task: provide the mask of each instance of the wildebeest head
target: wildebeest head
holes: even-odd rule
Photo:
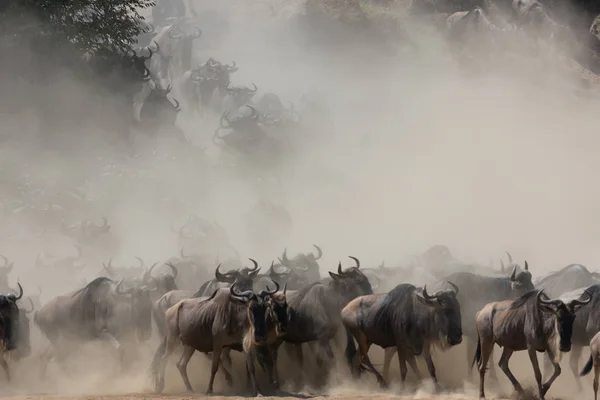
[[[144,276],[147,271],[144,264],[143,260],[139,257],[135,257],[139,264],[138,266],[125,266],[115,267],[112,263],[112,259],[106,264],[102,263],[103,268],[103,272],[110,277],[114,278],[139,279]]]
[[[194,25],[194,31],[189,33],[184,32],[180,25],[176,24],[171,27],[168,31],[168,36],[172,39],[183,41],[188,40],[192,41],[198,38],[202,35],[202,30],[198,27]]]
[[[440,330],[440,338],[442,342],[452,346],[462,343],[462,330],[460,306],[456,296],[460,289],[455,284],[448,282],[454,289],[449,289],[436,291],[432,296],[428,294],[425,286],[422,292],[417,294],[418,299],[427,305],[436,308],[440,312],[436,315],[439,319],[438,327]]]
[[[515,264],[513,265],[513,269],[509,279],[510,279],[512,288],[516,295],[517,296],[527,293],[535,288],[532,282],[532,276],[528,268],[528,264],[526,260],[525,263],[524,270],[517,271],[517,265]]]
[[[337,292],[343,296],[348,301],[360,296],[374,294],[370,283],[367,277],[360,270],[360,261],[355,257],[349,256],[356,262],[356,266],[350,267],[342,271],[341,261],[338,266],[338,273],[328,272],[332,279],[333,286]]]
[[[248,339],[256,343],[265,343],[267,339],[268,328],[267,325],[267,319],[269,315],[270,307],[269,297],[279,289],[277,283],[275,291],[262,291],[257,295],[251,290],[247,290],[239,294],[235,289],[236,284],[233,284],[230,288],[230,296],[233,301],[242,303],[247,306],[248,318],[251,327]],[[244,347],[248,347],[249,343],[244,343]]]
[[[181,111],[180,104],[175,98],[173,98],[174,104],[170,101],[167,95],[171,92],[171,85],[164,89],[156,86],[150,93],[144,102],[144,103],[140,112],[140,119],[145,123],[152,125],[166,125],[170,126],[174,125],[179,111]]]
[[[97,239],[101,236],[107,234],[110,230],[111,227],[108,223],[107,219],[103,218],[103,224],[97,225],[88,220],[85,220],[75,224],[68,226],[61,222],[61,231],[66,235],[77,240],[88,242],[93,241]]]
[[[133,284],[129,289],[122,289],[123,280],[122,278],[114,290],[116,294],[129,300],[131,308],[131,322],[136,331],[137,336],[139,340],[144,341],[149,339],[152,333],[151,322],[152,301],[150,295],[151,292],[158,289],[154,281],[154,286]]]
[[[581,297],[586,296],[587,300],[576,299],[567,304],[565,304],[561,299],[549,300],[542,289],[537,294],[537,302],[540,309],[544,312],[554,315],[556,319],[556,327],[558,332],[559,348],[561,352],[567,352],[571,350],[571,341],[573,330],[573,326],[576,311],[581,307],[591,302],[592,298],[592,294],[586,290]]]
[[[144,274],[142,281],[145,284],[149,283],[153,278],[155,280],[158,292],[164,294],[172,290],[177,290],[178,288],[175,282],[178,275],[178,269],[170,262],[165,263],[171,270],[171,274],[166,273],[162,273],[155,277],[152,277],[152,271],[157,264],[158,263],[153,264]]]
[[[267,285],[267,292],[260,292],[265,294],[266,296],[270,296],[270,308],[273,315],[273,319],[276,323],[277,331],[278,335],[286,333],[289,320],[288,306],[287,301],[286,295],[287,287],[287,282],[284,286],[282,292],[278,292],[279,288],[279,284],[275,281],[274,282],[276,286],[275,292],[269,295],[269,288]]]
[[[242,86],[234,86],[228,83],[226,87],[228,94],[233,97],[235,104],[241,106],[249,102],[253,97],[257,91],[257,87],[253,82],[252,84],[254,88],[252,89],[248,87]]]
[[[314,282],[320,279],[319,265],[317,261],[322,258],[323,252],[321,248],[315,244],[312,245],[317,250],[317,254],[311,253],[301,253],[290,259],[287,257],[287,249],[285,249],[279,261],[282,265],[294,271],[295,274],[307,278],[310,282]]]
[[[251,290],[252,288],[253,282],[260,270],[257,261],[250,259],[254,266],[251,268],[245,267],[238,270],[231,270],[224,273],[220,273],[220,268],[221,264],[218,265],[215,273],[215,277],[219,282],[226,283],[233,285],[235,283],[237,287],[241,290]]]

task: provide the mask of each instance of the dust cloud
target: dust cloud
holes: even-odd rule
[[[280,185],[250,170],[245,176],[219,168],[219,153],[210,140],[219,120],[215,115],[201,118],[184,108],[177,120],[190,142],[188,149],[163,138],[154,141],[139,134],[125,147],[111,135],[81,121],[78,129],[45,137],[45,129],[27,109],[18,115],[0,114],[2,183],[5,220],[1,224],[0,252],[16,263],[10,287],[21,281],[27,293],[42,288],[41,302],[75,289],[100,274],[109,257],[86,253],[84,270],[77,276],[35,266],[38,253],[64,258],[77,252],[56,227],[88,218],[99,224],[107,217],[117,245],[112,252],[113,264],[131,264],[138,255],[150,264],[168,259],[179,252],[174,228],[182,225],[191,213],[220,222],[243,259],[256,258],[264,269],[286,247],[294,252],[307,251],[314,242],[325,250],[320,265],[331,271],[351,254],[370,267],[385,259],[390,266],[435,244],[446,244],[459,259],[485,264],[509,249],[517,261],[527,260],[535,277],[574,262],[593,267],[600,261],[597,244],[600,238],[599,187],[594,177],[600,166],[597,151],[600,101],[595,88],[581,89],[578,68],[565,61],[560,49],[552,47],[532,56],[517,34],[507,40],[511,58],[495,53],[484,71],[462,68],[442,35],[421,19],[406,20],[406,30],[418,48],[416,53],[402,42],[382,49],[352,30],[332,23],[331,37],[312,31],[301,16],[301,1],[248,1],[200,1],[195,8],[217,9],[228,14],[230,32],[216,44],[197,41],[194,56],[199,63],[211,56],[226,63],[234,60],[241,69],[231,77],[234,84],[257,85],[260,93],[271,92],[298,105],[303,94],[314,92],[326,109],[324,123],[299,135],[303,151],[288,158],[279,172]],[[147,369],[158,342],[157,336],[136,351],[131,372],[120,374],[116,356],[101,346],[79,346],[67,372],[50,365],[47,378],[41,379],[38,371],[47,340],[32,326],[32,357],[11,364],[13,379],[1,389],[3,395],[36,397],[48,393],[70,396],[121,395],[130,392],[150,393]],[[245,216],[262,196],[286,207],[294,221],[291,234],[268,246],[258,246],[255,239],[266,233],[261,225],[245,226]],[[455,393],[443,396],[451,400],[476,396],[477,376],[468,384],[464,344],[435,357],[442,385]],[[387,398],[390,392],[378,391],[375,381],[367,377],[351,382],[340,355],[336,374],[328,395],[349,398]],[[188,366],[193,385],[200,392],[206,387],[211,362],[201,353]],[[534,383],[527,355],[517,354],[511,363],[518,378]],[[552,390],[552,394],[572,398],[574,383],[566,367]],[[166,393],[177,393],[184,390],[176,368],[169,364]],[[285,353],[280,361],[282,378],[292,378],[297,371]],[[414,383],[412,398],[433,399],[431,387]],[[242,357],[234,354],[235,382],[246,382]],[[58,100],[67,98],[78,89],[66,81],[56,87]],[[65,208],[67,217],[36,211],[47,206]],[[494,394],[510,397],[511,389],[500,371],[501,388]],[[375,363],[382,363],[381,351],[373,349]],[[391,376],[398,377],[398,366],[394,358]],[[219,374],[217,392],[225,386]],[[25,96],[36,97],[33,87]],[[398,383],[391,391],[402,392]]]

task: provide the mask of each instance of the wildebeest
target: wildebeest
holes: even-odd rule
[[[10,374],[7,362],[3,356],[7,353],[18,352],[19,346],[22,345],[21,352],[28,354],[29,336],[29,332],[24,330],[24,319],[17,305],[17,301],[23,297],[23,289],[19,282],[19,295],[12,294],[0,294],[0,364],[3,368],[6,374],[8,380],[10,380]]]
[[[363,362],[373,372],[382,387],[387,387],[387,382],[373,366],[367,353],[372,343],[385,348],[395,348],[399,358],[402,383],[404,383],[407,371],[406,360],[418,374],[414,357],[423,353],[431,376],[439,391],[439,386],[431,354],[431,346],[438,345],[443,348],[462,343],[461,310],[456,297],[460,289],[451,283],[454,289],[440,290],[429,296],[425,287],[422,291],[411,284],[400,284],[390,292],[358,297],[347,304],[341,313],[343,323],[347,332],[346,358],[354,374],[360,371],[359,367]],[[358,342],[359,354],[357,354],[354,339]]]
[[[600,369],[600,331],[591,339],[589,347],[590,347],[590,356],[587,362],[581,372],[579,376],[584,376],[589,374],[593,367],[594,371],[593,387],[594,395],[594,400],[597,400],[598,396],[597,395],[599,385]]]
[[[253,89],[243,86],[234,86],[229,83],[226,87],[226,94],[221,104],[220,111],[225,111],[234,112],[246,104],[252,104],[252,99],[257,91],[257,86],[253,83]]]
[[[575,311],[582,306],[591,302],[591,295],[585,300],[578,299],[566,304],[560,299],[551,300],[539,289],[533,289],[515,300],[507,300],[489,303],[476,314],[476,324],[478,337],[477,348],[472,365],[477,362],[480,374],[480,387],[479,394],[480,398],[485,398],[484,385],[485,374],[489,358],[496,343],[504,349],[499,362],[499,366],[507,376],[518,393],[523,394],[523,389],[510,370],[508,364],[513,352],[527,350],[533,367],[540,398],[543,400],[552,383],[561,374],[560,364],[561,352],[570,352]],[[536,352],[546,352],[554,365],[554,372],[547,382],[543,384]]]
[[[359,296],[372,294],[372,289],[368,279],[360,270],[358,261],[357,265],[343,270],[339,263],[337,273],[329,272],[330,278],[322,281],[313,283],[293,292],[288,292],[287,297],[290,317],[286,334],[283,338],[283,342],[293,345],[295,349],[294,353],[296,365],[302,370],[303,366],[302,343],[316,342],[317,348],[316,352],[317,364],[320,368],[326,362],[330,364],[334,361],[334,356],[330,342],[336,335],[338,331],[342,326],[340,312],[348,302]],[[327,379],[328,373],[324,371],[323,378]]]
[[[321,278],[319,265],[317,261],[321,259],[323,255],[323,252],[321,248],[315,244],[312,245],[317,250],[317,254],[313,253],[300,253],[290,259],[287,255],[287,249],[285,249],[279,261],[282,265],[295,271],[303,276],[312,283],[320,280]]]
[[[152,303],[149,293],[157,288],[144,285],[134,285],[128,289],[123,289],[123,279],[117,284],[109,278],[98,277],[81,289],[53,298],[34,314],[34,322],[51,343],[52,348],[47,355],[47,359],[57,356],[61,360],[75,349],[72,340],[86,341],[99,339],[109,343],[118,351],[122,364],[124,355],[124,342],[135,338],[139,341],[146,341],[151,335],[151,313]],[[62,346],[61,339],[66,340],[66,346]]]
[[[559,270],[541,277],[534,281],[537,288],[542,289],[552,298],[558,297],[568,292],[596,284],[600,284],[600,275],[596,272],[591,272],[584,266],[580,264],[570,264]]]
[[[187,365],[195,351],[207,353],[212,351],[212,362],[211,375],[206,394],[212,394],[214,381],[220,362],[222,352],[227,348],[243,349],[248,354],[255,345],[266,346],[270,335],[276,334],[276,324],[269,329],[269,318],[275,316],[270,311],[269,297],[277,291],[262,292],[257,295],[250,290],[240,293],[236,292],[236,285],[232,285],[229,289],[218,289],[207,299],[184,299],[169,309],[165,316],[167,329],[166,334],[156,352],[151,366],[156,392],[162,392],[164,385],[164,376],[167,358],[181,343],[184,347],[184,352],[177,365],[188,392],[193,392],[187,373]],[[247,360],[248,375],[253,375],[253,358],[249,356]],[[273,376],[273,363],[268,361],[269,356],[265,356],[266,366],[270,366],[269,376]],[[223,363],[224,371],[229,381],[231,375]],[[252,378],[252,383],[256,389],[256,382]]]
[[[153,264],[144,275],[142,279],[143,282],[146,283],[152,279],[155,281],[157,289],[154,293],[159,297],[170,291],[177,290],[176,280],[178,275],[178,269],[171,263],[168,262],[164,264],[171,269],[172,274],[166,273],[161,273],[156,276],[152,276],[152,270],[156,267],[157,263]]]
[[[176,128],[175,126],[178,114],[181,109],[177,100],[173,98],[174,105],[169,99],[167,95],[171,92],[171,87],[163,88],[157,86],[149,93],[141,106],[139,117],[140,126],[145,130],[152,134],[157,132],[161,127]],[[180,140],[184,137],[182,132],[175,137]]]

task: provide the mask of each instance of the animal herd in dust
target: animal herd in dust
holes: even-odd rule
[[[358,258],[350,257],[352,265],[346,268],[341,264],[323,278],[319,262],[323,255],[321,247],[314,245],[315,251],[289,257],[286,250],[263,273],[257,261],[250,259],[251,266],[243,266],[238,255],[218,263],[211,279],[215,261],[209,252],[183,253],[148,268],[140,258],[139,265],[121,266],[105,263],[98,277],[75,290],[47,299],[42,306],[38,295],[25,296],[25,291],[19,283],[17,294],[0,295],[0,336],[3,344],[0,362],[10,380],[7,359],[18,361],[31,355],[30,329],[36,327],[46,339],[39,357],[43,373],[50,363],[61,366],[78,347],[75,343],[101,341],[113,347],[124,371],[131,367],[126,351],[148,340],[154,331],[161,339],[150,366],[155,392],[162,392],[165,382],[165,369],[170,356],[182,349],[177,366],[188,392],[193,390],[187,371],[188,362],[197,350],[212,359],[207,393],[213,393],[215,376],[220,369],[228,385],[233,385],[231,350],[245,354],[249,393],[276,393],[282,383],[298,388],[306,384],[305,351],[313,351],[319,373],[325,380],[332,370],[336,356],[332,342],[338,333],[345,339],[343,356],[351,373],[357,377],[364,371],[372,372],[383,389],[390,383],[389,369],[394,353],[398,356],[401,382],[406,380],[408,363],[420,381],[421,375],[416,363],[417,357],[423,357],[437,390],[441,390],[431,351],[436,347],[443,350],[459,344],[466,338],[467,363],[478,367],[480,378],[480,396],[485,398],[484,385],[487,368],[496,377],[491,361],[494,344],[503,348],[498,365],[520,393],[523,389],[507,365],[514,351],[528,351],[534,371],[540,398],[544,398],[551,385],[561,372],[559,364],[561,353],[571,352],[570,366],[579,383],[579,364],[582,348],[589,346],[592,354],[580,375],[595,371],[594,388],[596,392],[600,367],[600,276],[582,265],[571,264],[556,272],[534,279],[528,263],[517,265],[509,254],[508,265],[498,268],[461,262],[453,257],[447,247],[438,244],[402,266],[362,266]],[[179,230],[179,242],[193,249],[207,248],[192,246],[194,240],[203,245],[223,239],[216,226],[198,218],[196,222],[206,228],[195,236],[190,234],[190,225]],[[281,382],[277,371],[279,349],[287,350],[298,372],[291,382]],[[369,357],[370,345],[377,345],[385,350],[383,374],[374,367]],[[14,265],[5,258],[0,277],[3,294],[12,292],[7,282]],[[544,372],[550,376],[544,384],[536,352],[544,352]],[[266,373],[267,384],[258,385],[255,363]],[[63,260],[55,259],[53,265],[77,265],[77,257]],[[79,245],[85,238],[85,227],[73,236]],[[34,310],[32,327],[29,317]],[[28,297],[29,307],[22,306]]]

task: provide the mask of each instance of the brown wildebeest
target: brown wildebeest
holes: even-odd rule
[[[235,291],[235,284],[228,289],[222,288],[217,290],[207,299],[195,298],[183,300],[167,310],[165,317],[167,330],[162,342],[156,352],[151,366],[156,392],[161,392],[164,387],[164,378],[166,363],[169,356],[181,343],[184,347],[184,352],[177,365],[187,390],[193,392],[187,373],[187,365],[195,351],[207,353],[212,352],[212,369],[207,394],[212,394],[214,381],[220,363],[223,367],[227,381],[231,380],[231,374],[220,361],[223,350],[229,348],[243,350],[246,354],[247,368],[255,396],[258,388],[254,374],[254,359],[257,351],[264,352],[260,360],[261,365],[265,366],[272,381],[274,380],[273,359],[269,354],[269,342],[279,335],[280,327],[286,324],[275,321],[282,313],[272,313],[272,303],[269,298],[278,291],[277,283],[275,291],[263,291],[257,295],[250,290],[239,293]]]
[[[406,361],[420,378],[414,355],[424,354],[428,369],[437,389],[439,390],[435,369],[431,356],[431,346],[436,345],[445,348],[459,344],[462,340],[461,317],[460,307],[457,299],[458,287],[451,283],[454,289],[437,291],[432,295],[428,294],[426,288],[421,290],[410,284],[401,284],[386,294],[376,294],[359,297],[348,303],[340,313],[347,333],[346,357],[354,375],[360,372],[359,366],[364,363],[375,376],[382,387],[387,387],[387,383],[371,363],[367,352],[371,345],[375,344],[385,349],[395,347],[399,358],[402,383],[404,383],[407,371]],[[354,339],[358,342],[359,350],[357,355]]]
[[[594,369],[594,376],[593,385],[594,395],[594,399],[597,400],[597,395],[599,383],[600,369],[600,331],[590,340],[590,349],[591,353],[589,358],[583,369],[580,374],[580,376],[586,376],[591,370],[593,366]]]
[[[480,375],[480,398],[485,398],[484,387],[484,380],[488,361],[495,343],[504,348],[499,362],[499,366],[509,379],[517,391],[522,394],[523,389],[510,370],[508,364],[513,352],[527,350],[533,367],[540,398],[543,400],[552,383],[561,374],[560,363],[561,352],[568,352],[571,348],[571,339],[576,310],[591,301],[591,295],[586,292],[589,298],[585,301],[577,299],[566,304],[560,299],[551,300],[544,295],[543,290],[535,289],[514,300],[508,300],[489,303],[476,315],[476,323],[478,338],[476,353],[472,365],[477,362]],[[543,384],[536,352],[546,352],[551,360],[554,367],[554,372],[547,382]]]

